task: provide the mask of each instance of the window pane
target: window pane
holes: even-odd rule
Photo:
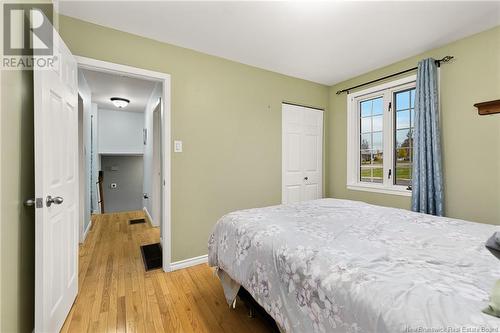
[[[383,152],[374,152],[372,156],[373,161],[372,164],[377,165],[382,165],[383,163]]]
[[[380,97],[373,100],[373,105],[372,114],[375,115],[382,115],[383,113],[383,99],[384,98]]]
[[[374,116],[373,118],[372,116],[373,122],[373,126],[372,131],[376,132],[378,131],[382,131],[383,129],[383,116]]]
[[[359,148],[360,154],[360,175],[359,177],[361,182],[382,182],[383,166],[383,97],[378,97],[360,103],[360,144]]]
[[[412,180],[412,163],[413,141],[413,132],[415,112],[414,113],[415,97],[415,89],[411,89],[411,90],[395,93],[395,102],[396,106],[395,119],[395,132],[394,167],[394,184],[404,186],[410,185]]]
[[[396,129],[410,128],[410,111],[408,110],[404,111],[400,111],[396,112]]]
[[[404,92],[399,92],[395,94],[396,96],[396,108],[397,112],[399,110],[408,109],[410,106],[410,91],[402,91]]]
[[[360,170],[360,180],[363,182],[371,182],[372,176],[371,177],[371,172],[372,168],[370,167],[366,167],[362,166]]]
[[[372,101],[370,100],[366,101],[364,101],[360,103],[361,109],[361,117],[364,117],[371,116]]]
[[[372,118],[373,117],[364,117],[366,118],[361,118],[361,132],[364,133],[371,132],[372,130],[371,126]]]
[[[369,150],[364,150],[362,151],[361,152],[361,158],[360,160],[362,165],[367,165],[371,164],[371,157],[372,159],[371,151]]]
[[[360,181],[365,182],[382,183],[383,177],[383,168],[378,166],[372,165],[374,166],[361,166],[360,171]]]
[[[409,129],[404,129],[402,130],[397,130],[396,133],[396,148],[407,147],[409,147],[411,142],[411,133]]]
[[[412,174],[412,169],[411,163],[397,163],[396,166],[396,174],[395,183],[396,185],[400,185],[407,186],[411,184]]]
[[[403,185],[407,186],[411,183],[412,155],[412,149],[408,148],[401,149],[396,149],[396,162],[395,167],[396,171],[395,184],[398,185]]]
[[[399,164],[400,161],[401,163],[406,162],[410,162],[411,158],[411,149],[407,148],[401,148],[396,150],[396,160]]]
[[[381,132],[374,132],[372,138],[372,149],[376,151],[380,151],[380,153],[383,149],[383,133]]]
[[[370,149],[372,148],[371,133],[367,133],[369,134],[362,134],[361,137],[361,141],[360,148],[363,149]]]
[[[373,175],[372,182],[377,183],[382,183],[383,181],[383,168],[381,167],[374,167],[372,171]]]

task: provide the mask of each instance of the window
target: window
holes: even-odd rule
[[[348,95],[348,151],[347,188],[352,189],[406,195],[411,195],[410,187],[412,176],[412,162],[415,92],[415,76],[409,77]]]
[[[399,91],[394,93],[395,107],[394,113],[395,123],[395,128],[394,175],[394,183],[397,185],[402,185],[407,186],[411,184],[412,161],[413,139],[414,106],[415,92],[415,87],[404,91]]]

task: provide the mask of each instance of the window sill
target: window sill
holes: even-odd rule
[[[412,191],[405,189],[407,188],[402,186],[386,187],[378,185],[363,184],[359,183],[353,184],[347,184],[347,189],[350,190],[362,191],[378,193],[403,196],[411,197]]]

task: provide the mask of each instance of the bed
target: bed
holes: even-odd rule
[[[500,231],[500,227],[448,218],[444,218],[346,200],[321,199],[306,202],[237,211],[227,214],[218,221],[209,239],[209,265],[215,267],[220,278],[228,304],[233,302],[240,286],[245,288],[276,322],[283,332],[417,332],[430,329],[454,332],[496,331],[500,326],[500,319],[484,314],[480,311],[487,306],[490,293],[496,280],[500,278],[500,262],[484,248],[484,243],[493,232]]]

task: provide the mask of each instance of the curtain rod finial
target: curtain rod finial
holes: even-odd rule
[[[447,56],[443,57],[440,61],[441,62],[448,62],[452,60],[453,59],[455,58],[452,56]]]

